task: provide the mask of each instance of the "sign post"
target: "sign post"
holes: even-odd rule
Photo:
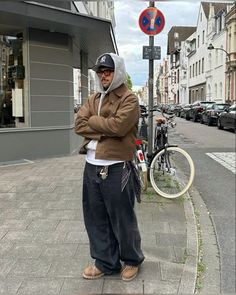
[[[160,33],[163,29],[165,24],[165,20],[163,15],[159,9],[155,8],[155,1],[149,1],[149,7],[143,11],[140,15],[139,20],[139,25],[141,29],[144,33],[149,35],[149,46],[143,46],[143,59],[149,59],[149,67],[148,90],[149,95],[148,104],[148,109],[149,113],[148,122],[148,156],[152,155],[153,147],[153,113],[149,111],[153,109],[153,77],[154,59],[160,59],[161,53],[160,46],[154,46],[154,35]]]

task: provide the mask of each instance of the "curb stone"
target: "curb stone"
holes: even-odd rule
[[[196,188],[192,187],[189,192],[191,197],[192,202],[194,207],[199,214],[198,218],[200,226],[201,236],[203,242],[202,261],[205,266],[205,270],[200,279],[202,283],[202,288],[194,292],[201,294],[221,294],[220,279],[220,260],[218,244],[213,221],[212,221],[210,213],[207,208],[201,196]]]
[[[183,271],[179,287],[178,294],[188,294],[186,293],[194,294],[197,277],[197,273],[198,251],[198,242],[197,225],[195,216],[194,212],[194,208],[190,198],[187,193],[183,199],[184,209],[186,219],[187,241],[187,257],[185,262]]]

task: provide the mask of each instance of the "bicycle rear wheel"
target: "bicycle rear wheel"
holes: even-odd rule
[[[156,154],[153,159],[150,166],[150,181],[152,186],[157,193],[161,196],[167,198],[176,198],[186,193],[191,186],[195,175],[195,170],[193,162],[189,154],[185,151],[178,147],[169,147],[163,149]]]

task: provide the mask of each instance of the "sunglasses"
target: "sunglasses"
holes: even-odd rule
[[[115,71],[112,69],[103,69],[105,70],[100,70],[96,72],[99,77],[102,77],[103,74],[106,78],[108,76],[113,72]]]

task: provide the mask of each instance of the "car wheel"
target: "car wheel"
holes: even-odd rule
[[[210,126],[212,125],[212,122],[210,117],[208,117],[207,120],[207,125]]]
[[[204,124],[203,118],[201,116],[200,123],[203,124]]]
[[[223,126],[222,126],[219,118],[217,123],[218,129],[223,129]]]

